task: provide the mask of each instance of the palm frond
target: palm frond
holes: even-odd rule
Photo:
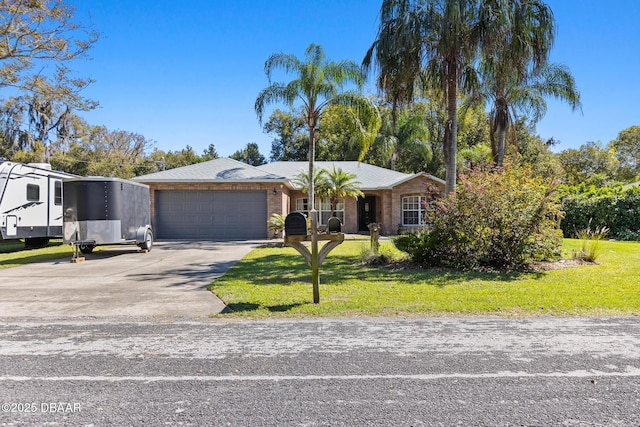
[[[264,68],[265,73],[269,81],[271,82],[271,77],[274,70],[279,69],[283,69],[287,73],[297,72],[301,68],[302,64],[294,55],[281,53],[277,53],[272,55],[266,60]]]
[[[259,122],[262,123],[263,116],[267,105],[280,102],[284,102],[291,107],[293,104],[297,95],[296,90],[297,85],[291,83],[286,85],[282,83],[273,83],[260,92],[254,104],[254,109],[258,117]]]

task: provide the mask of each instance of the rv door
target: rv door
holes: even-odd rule
[[[48,235],[51,236],[62,235],[63,218],[62,217],[62,180],[50,177],[49,178],[48,216],[47,226],[48,228]]]
[[[13,215],[8,215],[6,218],[6,236],[9,237],[13,237],[17,236],[17,216]]]

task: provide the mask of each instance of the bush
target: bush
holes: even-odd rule
[[[617,187],[593,188],[574,187],[564,189],[564,194],[562,198],[562,204],[566,214],[561,223],[562,230],[566,237],[578,237],[579,232],[590,227],[599,228],[607,227],[612,238],[620,240],[638,240],[640,235],[640,187],[633,187],[629,188]]]
[[[274,236],[280,235],[284,230],[285,220],[285,216],[278,214],[274,213],[267,222],[268,226],[268,229],[274,232]]]
[[[399,252],[392,245],[381,245],[376,252],[371,247],[369,243],[361,245],[358,257],[360,262],[360,264],[368,266],[382,266],[397,262],[402,261],[406,258],[406,254]]]
[[[401,236],[395,240],[397,248],[410,254],[413,261],[425,266],[442,266],[466,269],[481,269],[486,268],[511,269],[522,268],[535,261],[559,258],[562,234],[559,228],[559,220],[562,216],[561,206],[554,196],[555,185],[544,182],[542,178],[532,178],[528,169],[509,168],[499,171],[474,171],[467,175],[461,175],[456,194],[435,202],[431,209],[425,209],[431,226],[427,229],[414,235]]]

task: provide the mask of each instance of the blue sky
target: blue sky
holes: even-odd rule
[[[309,43],[322,44],[329,59],[361,61],[375,37],[380,1],[364,0],[281,0],[268,2],[255,0],[231,1],[194,0],[186,2],[163,0],[73,0],[78,18],[83,22],[90,22],[103,36],[91,52],[92,60],[76,63],[73,68],[80,74],[97,80],[86,90],[85,95],[100,102],[98,110],[82,114],[91,124],[140,133],[162,150],[179,150],[190,144],[199,155],[212,142],[221,156],[227,156],[251,142],[257,142],[264,157],[269,157],[272,137],[263,133],[253,108],[258,93],[268,84],[263,68],[268,55],[277,52],[290,53],[302,58]],[[606,2],[599,0],[548,0],[558,22],[558,32],[552,60],[567,65],[575,77],[582,96],[583,112],[572,112],[568,105],[550,100],[547,115],[538,125],[538,133],[544,138],[552,137],[561,142],[554,150],[576,148],[588,141],[610,142],[623,129],[640,123],[636,105],[640,97],[640,33],[637,29],[640,5],[637,0]],[[376,89],[370,86],[364,92],[372,95]]]

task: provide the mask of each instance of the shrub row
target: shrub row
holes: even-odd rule
[[[588,188],[578,192],[574,189],[565,189],[562,198],[562,206],[566,216],[561,222],[561,227],[565,237],[576,237],[579,232],[588,228],[599,229],[607,227],[609,231],[608,237],[620,240],[640,240],[640,187],[633,187],[627,188],[618,187],[614,188]]]

